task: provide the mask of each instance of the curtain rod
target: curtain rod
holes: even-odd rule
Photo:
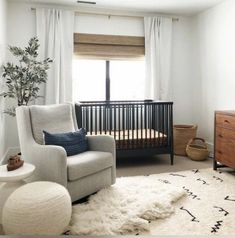
[[[139,18],[144,18],[144,16],[138,15],[131,15],[119,14],[111,13],[113,14],[103,13],[97,13],[85,11],[78,12],[80,11],[75,11],[75,13],[79,15],[79,14],[83,15],[81,14],[86,15],[93,15],[106,16],[110,17],[114,16],[119,17],[124,17]],[[179,21],[179,18],[164,16],[162,17],[172,18],[172,21]],[[34,11],[37,9],[35,8],[31,8],[32,11]]]

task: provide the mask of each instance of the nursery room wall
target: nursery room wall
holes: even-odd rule
[[[7,1],[5,0],[0,0],[0,66],[5,62],[6,56],[6,50],[7,34],[7,30],[6,32],[7,26]],[[4,109],[4,100],[1,96],[0,101],[0,146],[0,158],[2,157],[5,151],[5,129],[4,131],[5,123],[5,116],[2,112]],[[2,79],[0,78],[0,92],[2,92],[3,88],[3,86]],[[0,67],[0,77],[2,73],[2,67]]]
[[[30,38],[35,35],[35,17],[29,12],[25,11],[25,5],[17,1],[15,6],[12,1],[8,1],[7,16],[7,45],[25,46]],[[11,154],[15,153],[19,150],[15,148],[19,146],[18,134],[17,131],[16,118],[5,114],[6,121],[5,122],[5,148],[6,148],[5,152],[9,152]],[[6,60],[9,61],[14,62],[14,58],[9,54],[8,50],[6,53]],[[7,99],[6,107],[11,106],[12,102]]]
[[[200,136],[204,137],[209,143],[213,144],[214,128],[214,110],[235,110],[235,26],[235,0],[228,0],[200,14],[194,18],[194,27],[195,31],[194,44],[194,55],[195,59],[194,68],[195,72],[194,93],[194,102],[193,106],[195,123],[199,125]]]
[[[192,72],[194,68],[193,61],[191,54],[193,46],[193,32],[192,27],[194,23],[193,18],[189,17],[179,17],[179,21],[173,21],[172,69],[171,67],[174,108],[174,123],[193,123],[193,110],[192,105],[193,99],[192,95],[193,91],[192,86],[192,82],[194,81]],[[144,34],[143,20],[141,18],[113,17],[109,18],[104,16],[80,14],[76,14],[74,31],[77,32],[99,34],[111,34],[126,35],[143,36]],[[35,11],[31,11],[31,7],[35,7],[35,5],[11,0],[8,4],[8,42],[10,45],[25,46],[30,38],[36,34]],[[19,145],[15,118],[8,117],[6,127],[7,134],[6,137],[6,144],[7,148],[11,147],[15,147]],[[8,53],[8,60],[11,60],[11,58]]]

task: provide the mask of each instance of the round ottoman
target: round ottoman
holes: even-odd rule
[[[6,202],[4,206],[3,211],[2,223],[5,234],[10,235],[60,235],[64,232],[70,221],[71,217],[72,210],[71,199],[69,194],[67,190],[62,186],[58,184],[50,182],[34,182],[25,185],[19,188],[12,193]]]

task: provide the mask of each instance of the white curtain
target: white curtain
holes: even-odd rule
[[[144,17],[145,39],[145,48],[146,70],[145,97],[146,99],[163,100],[172,100],[171,70],[171,61],[172,39],[172,19],[168,18],[160,17]]]
[[[65,10],[52,9],[48,9],[38,8],[36,11],[36,26],[37,36],[39,40],[40,46],[40,56],[43,60],[48,57],[54,60],[48,73],[48,80],[44,87],[41,90],[41,94],[44,94],[44,104],[51,104],[62,103],[68,101],[72,101],[72,68],[73,48],[74,16],[74,12]]]

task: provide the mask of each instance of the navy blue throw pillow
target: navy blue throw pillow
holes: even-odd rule
[[[55,145],[60,146],[64,148],[67,154],[67,156],[70,156],[78,154],[84,152],[88,150],[88,142],[86,136],[86,130],[83,128],[82,128],[75,132],[62,133],[54,134],[48,133],[50,132],[43,131],[44,135],[45,145]]]

